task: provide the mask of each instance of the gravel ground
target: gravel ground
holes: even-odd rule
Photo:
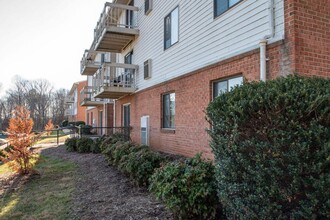
[[[103,155],[99,154],[81,154],[73,152],[67,152],[63,145],[57,147],[51,145],[41,150],[41,154],[70,161],[78,165],[78,170],[75,177],[76,185],[76,189],[74,194],[73,205],[71,208],[71,215],[72,219],[123,219],[127,219],[131,220],[140,219],[152,220],[157,219],[173,219],[172,214],[151,194],[144,188],[139,188],[132,185],[129,179],[118,171],[113,167],[108,165]]]

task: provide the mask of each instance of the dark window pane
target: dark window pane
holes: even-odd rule
[[[169,94],[163,95],[163,128],[175,128],[175,93],[173,93]]]
[[[214,13],[215,17],[223,13],[227,10],[228,10],[229,6],[228,4],[228,0],[214,0]]]
[[[166,18],[165,16],[164,25],[164,45],[165,49],[171,46],[171,14],[169,14]]]
[[[126,105],[124,106],[123,107],[123,123],[124,127],[129,127],[130,125],[130,105]]]
[[[213,96],[214,98],[225,92],[227,92],[228,88],[227,83],[227,81],[222,81],[218,82],[215,82],[213,85]]]
[[[149,9],[149,0],[145,0],[145,15]]]

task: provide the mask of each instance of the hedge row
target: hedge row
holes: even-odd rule
[[[148,146],[142,146],[129,142],[125,141],[125,137],[119,134],[117,134],[100,141],[99,140],[101,150],[110,164],[118,168],[120,171],[129,176],[136,185],[149,187],[149,190],[154,193],[157,198],[162,200],[167,207],[172,210],[175,215],[180,219],[211,219],[215,217],[218,201],[216,193],[214,174],[214,166],[209,162],[203,161],[199,155],[190,159],[179,159],[152,151]],[[79,147],[77,143],[88,142],[71,139],[66,142],[70,146],[71,142],[77,142],[72,146]],[[66,146],[68,150],[74,148]]]
[[[258,83],[248,83],[216,98],[207,109],[207,114],[213,128],[209,132],[212,138],[211,146],[215,155],[217,185],[218,195],[224,207],[227,217],[231,219],[330,219],[330,121],[330,79],[291,76],[270,81]]]
[[[101,148],[100,147],[104,139],[104,137],[101,137],[94,140],[86,137],[79,138],[75,137],[71,138],[66,139],[65,143],[67,151],[74,152],[72,151],[76,151],[80,153],[91,153],[89,152],[95,153],[99,153],[101,152]]]

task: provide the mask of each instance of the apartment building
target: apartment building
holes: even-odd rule
[[[69,122],[82,121],[86,121],[86,116],[85,112],[86,108],[80,105],[81,100],[79,95],[80,93],[79,91],[83,89],[87,84],[87,81],[82,81],[78,82],[74,82],[65,100],[66,109],[65,110],[65,116]]]
[[[94,63],[97,54],[109,53],[109,60],[81,74],[92,77],[92,97],[97,98],[115,99],[113,116],[115,126],[131,126],[131,139],[138,143],[147,144],[159,151],[189,156],[202,152],[208,157],[212,157],[212,152],[208,144],[209,138],[205,130],[209,128],[204,112],[208,104],[218,95],[245,81],[271,80],[277,77],[295,73],[309,76],[330,77],[330,19],[329,15],[330,7],[328,0],[214,0],[197,1],[177,0],[160,1],[152,0],[115,0],[114,3],[106,3],[94,31],[94,40],[85,55],[86,59]]]

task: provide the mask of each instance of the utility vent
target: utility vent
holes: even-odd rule
[[[141,144],[144,145],[149,145],[149,116],[142,116],[141,119]]]
[[[151,59],[148,59],[148,60],[144,62],[144,79],[152,78],[151,77]]]
[[[145,5],[144,3],[145,9],[145,15],[148,15],[152,10],[152,0],[145,0]]]

